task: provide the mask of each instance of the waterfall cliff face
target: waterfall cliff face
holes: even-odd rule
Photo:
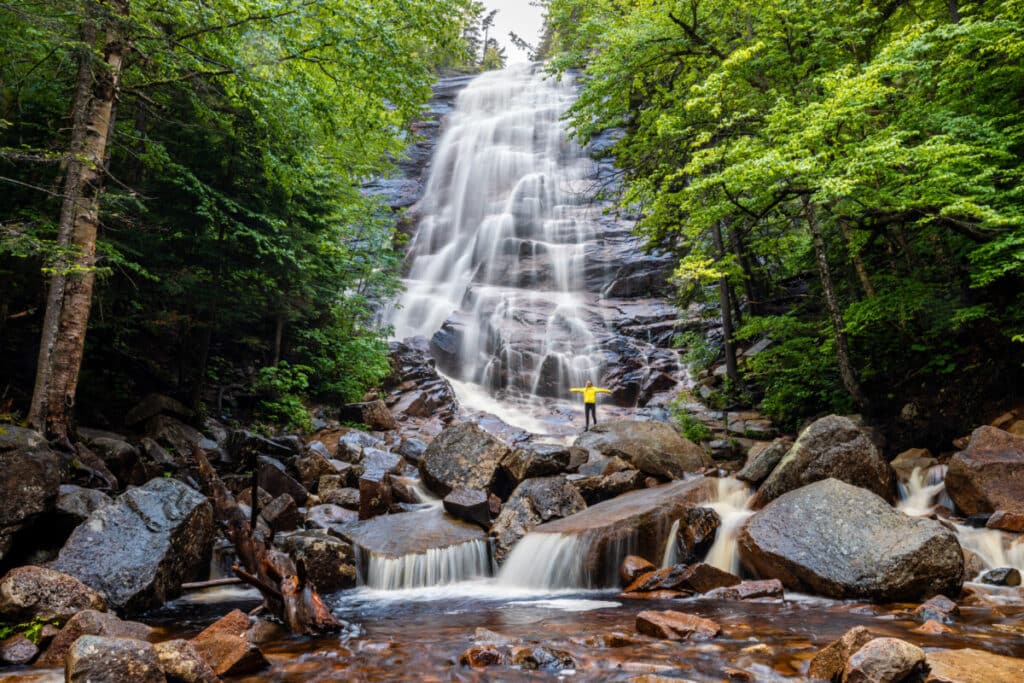
[[[604,357],[597,342],[605,327],[603,316],[592,306],[595,294],[587,292],[584,270],[587,247],[597,236],[589,202],[596,167],[583,150],[568,140],[562,117],[576,95],[571,79],[548,80],[538,67],[523,66],[480,76],[461,92],[447,130],[439,142],[420,212],[422,217],[409,251],[408,287],[393,318],[397,337],[432,336],[434,354],[445,369],[457,379],[524,394],[563,395],[569,386],[600,377]]]

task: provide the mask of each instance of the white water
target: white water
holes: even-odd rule
[[[586,549],[584,540],[579,536],[551,533],[528,533],[515,546],[502,566],[496,581],[500,586],[546,590],[589,587],[591,581],[582,558]]]
[[[939,504],[952,510],[952,503],[945,494],[945,487],[944,480],[947,468],[943,465],[936,465],[926,470],[919,467],[914,468],[907,483],[899,482],[899,498],[897,509],[910,516],[929,516]]]
[[[741,526],[754,512],[747,507],[753,494],[743,482],[729,478],[721,478],[717,481],[716,498],[707,506],[714,510],[722,520],[716,534],[715,540],[704,561],[717,568],[738,575],[741,571],[737,543],[737,537]]]
[[[421,219],[409,251],[407,290],[390,316],[397,338],[419,335],[432,337],[448,319],[454,321],[458,380],[485,385],[489,390],[510,389],[521,395],[566,395],[568,388],[598,377],[604,356],[597,347],[594,333],[604,326],[600,315],[588,314],[583,279],[585,243],[595,235],[584,204],[594,165],[581,148],[567,139],[565,123],[560,119],[576,96],[571,78],[548,79],[537,65],[515,65],[506,70],[480,75],[459,95],[447,129],[438,144],[421,208]]]
[[[373,589],[390,591],[395,590],[415,589],[463,582],[490,576],[493,572],[488,543],[482,539],[444,548],[431,549],[424,553],[413,554],[392,558],[371,554],[368,559],[365,581],[365,585]]]

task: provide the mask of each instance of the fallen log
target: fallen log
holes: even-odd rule
[[[306,574],[304,565],[274,547],[272,538],[265,538],[255,527],[257,495],[254,499],[252,519],[247,518],[238,503],[210,464],[203,450],[195,446],[193,451],[204,493],[213,501],[215,516],[223,524],[227,538],[234,546],[239,563],[231,567],[238,578],[258,589],[263,597],[265,607],[282,621],[292,633],[314,635],[343,629],[347,625],[332,615]]]

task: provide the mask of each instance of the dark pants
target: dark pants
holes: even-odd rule
[[[596,413],[596,403],[585,403],[585,415],[586,425],[585,429],[589,431],[590,421],[592,418],[595,425],[597,424]]]

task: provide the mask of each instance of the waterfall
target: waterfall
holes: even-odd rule
[[[555,533],[530,533],[518,542],[498,573],[498,584],[509,587],[555,589],[589,587],[590,578],[582,560],[584,553],[583,545],[585,541],[580,536]]]
[[[737,544],[737,538],[741,525],[754,513],[748,507],[752,494],[749,488],[740,481],[729,478],[720,478],[717,483],[715,499],[707,505],[717,513],[721,519],[721,523],[716,533],[715,539],[704,561],[717,568],[737,575],[741,571]]]
[[[598,378],[604,358],[596,339],[603,326],[602,315],[589,310],[584,277],[584,254],[597,235],[585,199],[596,168],[582,148],[568,140],[562,117],[577,95],[571,78],[550,79],[538,65],[515,65],[506,70],[480,75],[460,93],[447,129],[438,144],[424,196],[418,208],[419,224],[407,256],[406,291],[389,317],[398,338],[420,335],[434,338],[442,368],[458,380],[481,384],[491,391],[504,389],[523,395],[564,396],[570,386]]]
[[[491,576],[493,572],[489,544],[482,540],[477,540],[443,548],[431,549],[424,553],[410,554],[398,557],[386,557],[372,552],[367,559],[364,584],[372,589],[389,590],[416,589],[456,583]]]
[[[1024,572],[1024,543],[1018,542],[1009,534],[996,529],[977,528],[956,524],[958,541],[962,547],[973,552],[980,558],[987,569],[1013,567]],[[947,469],[945,465],[936,465],[926,470],[915,468],[906,484],[900,483],[898,509],[911,516],[929,516],[938,505],[953,510],[955,506],[946,493],[944,481]]]

